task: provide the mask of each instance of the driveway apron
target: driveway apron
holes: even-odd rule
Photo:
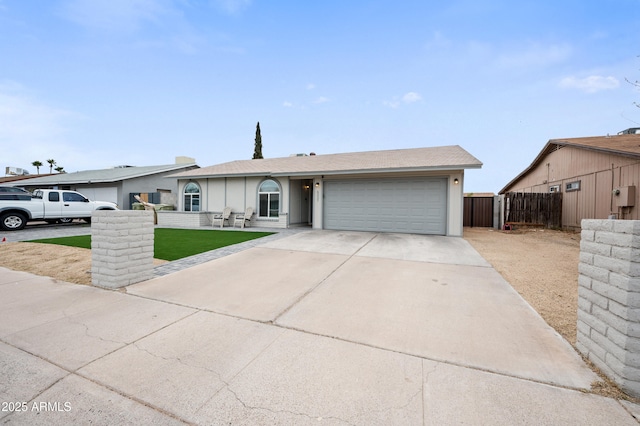
[[[0,421],[19,424],[117,423],[198,424],[381,424],[634,424],[634,405],[588,393],[592,382],[599,380],[568,343],[559,336],[466,241],[460,238],[333,231],[304,231],[117,291],[75,285],[0,268],[0,400],[26,402],[29,409],[0,412]],[[32,409],[34,403],[56,402],[61,409],[44,412]]]

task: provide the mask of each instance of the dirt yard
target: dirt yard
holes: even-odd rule
[[[464,237],[522,296],[542,317],[552,327],[574,346],[576,341],[578,285],[578,267],[580,244],[580,233],[538,229],[507,231],[500,231],[487,228],[465,228]]]
[[[486,228],[465,228],[464,237],[514,288],[541,316],[545,321],[575,347],[577,335],[578,270],[580,247],[580,233],[539,229],[528,229],[509,231],[503,231]],[[589,361],[585,360],[590,367],[601,377],[601,381],[592,384],[592,391],[597,394],[614,398],[631,400],[637,403],[640,401],[626,395],[609,379]]]
[[[61,281],[87,285],[91,285],[91,251],[86,249],[49,244],[21,242],[0,243],[0,266],[19,271],[31,272],[38,275],[51,277]],[[154,259],[154,264],[166,263],[164,260]]]
[[[580,233],[545,230],[525,230],[503,231],[481,228],[465,228],[464,237],[522,296],[541,316],[554,329],[574,346],[576,340],[578,272]],[[91,284],[91,259],[90,250],[47,244],[14,242],[0,244],[0,266],[50,277],[63,281],[80,284]],[[601,395],[617,398],[629,399],[604,377],[601,382],[594,383],[593,391]]]

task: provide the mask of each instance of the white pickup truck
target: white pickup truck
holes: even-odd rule
[[[118,210],[117,205],[111,202],[91,201],[76,191],[43,189],[34,191],[31,199],[4,199],[0,198],[0,229],[10,231],[23,229],[28,221],[46,221],[50,223],[63,222],[69,222],[75,218],[81,218],[90,223],[91,214],[92,210]]]

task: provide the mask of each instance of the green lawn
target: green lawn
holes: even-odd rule
[[[165,228],[156,228],[154,236],[154,258],[171,261],[208,251],[273,234],[268,232],[259,232],[177,229]],[[78,236],[33,240],[31,242],[63,245],[91,249],[91,235]]]

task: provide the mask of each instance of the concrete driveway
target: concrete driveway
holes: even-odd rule
[[[117,423],[198,424],[537,424],[634,424],[636,406],[584,392],[597,378],[575,353],[464,239],[443,237],[308,230],[172,274],[127,287],[126,291],[110,291],[64,283],[0,268],[0,402],[25,402],[27,410],[0,411],[0,421],[19,424]]]

